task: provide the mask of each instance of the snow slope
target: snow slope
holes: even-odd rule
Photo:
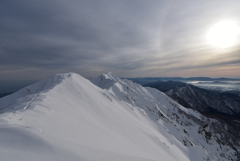
[[[45,160],[58,161],[63,161],[68,160],[75,161],[120,161],[124,160],[135,161],[150,161],[165,160],[172,161],[179,160],[183,161],[192,160],[197,161],[210,159],[211,160],[237,160],[236,151],[231,146],[220,144],[216,138],[220,139],[221,135],[213,134],[210,127],[211,122],[216,124],[216,120],[209,119],[192,110],[184,108],[162,93],[157,90],[150,88],[146,88],[127,80],[122,80],[118,78],[110,73],[102,75],[91,81],[88,80],[75,73],[64,73],[54,75],[44,80],[29,86],[13,94],[0,99],[0,155],[2,160],[7,161],[24,161],[28,160],[39,161]],[[209,122],[209,125],[202,128],[203,121]]]

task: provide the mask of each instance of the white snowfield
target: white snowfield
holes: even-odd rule
[[[151,88],[146,88],[127,80],[120,79],[110,73],[102,75],[91,81],[88,80],[75,73],[64,73],[54,75],[44,80],[24,88],[13,94],[0,99],[0,160],[3,161],[180,161],[225,160],[235,159],[235,152],[228,146],[219,145],[214,139],[207,140],[203,135],[198,132],[200,126],[188,119],[182,112],[202,120],[207,119],[200,114],[192,110],[184,108],[159,91]],[[182,117],[182,123],[176,121],[175,117]]]

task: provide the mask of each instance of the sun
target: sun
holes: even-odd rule
[[[228,48],[234,46],[237,42],[238,37],[240,33],[240,28],[236,22],[234,21],[227,20],[219,22],[210,28],[207,34],[207,39],[209,43],[210,44],[218,48]]]

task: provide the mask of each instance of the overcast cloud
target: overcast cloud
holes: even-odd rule
[[[72,71],[78,73],[87,78],[92,78],[106,72],[111,71],[115,74],[120,77],[169,76],[212,76],[239,77],[240,71],[240,66],[239,45],[227,50],[223,50],[215,49],[207,44],[205,39],[205,35],[209,27],[219,20],[226,19],[233,19],[240,23],[240,0],[187,1],[147,0],[50,0],[23,0],[19,1],[1,0],[0,5],[0,80],[34,80],[41,79],[55,73]]]

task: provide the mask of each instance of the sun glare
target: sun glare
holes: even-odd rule
[[[240,28],[236,22],[234,21],[221,21],[210,28],[207,34],[207,39],[209,43],[210,44],[218,48],[228,48],[233,46],[237,43],[237,39],[240,33]]]

